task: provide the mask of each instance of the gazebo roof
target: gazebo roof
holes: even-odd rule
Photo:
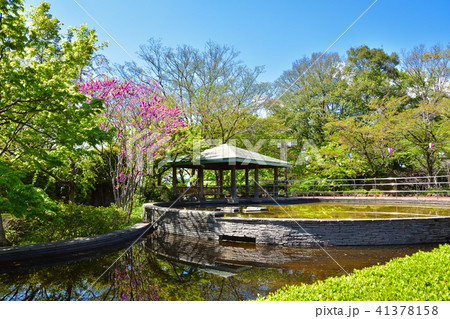
[[[290,167],[293,165],[288,162],[247,150],[231,145],[223,144],[216,147],[201,152],[199,158],[192,159],[191,155],[183,156],[174,161],[169,161],[167,164],[171,166],[187,168],[201,166],[207,169],[223,169],[229,166],[234,166],[238,169],[258,167],[260,168],[281,167]]]

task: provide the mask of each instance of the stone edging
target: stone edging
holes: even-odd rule
[[[226,217],[220,212],[195,210],[187,208],[169,208],[167,203],[144,204],[143,220],[153,221],[159,232],[215,241],[230,240],[248,242],[259,244],[291,245],[310,246],[315,244],[337,246],[390,245],[440,243],[450,242],[450,216],[395,219],[343,219],[339,220],[299,219],[269,219]],[[408,200],[391,198],[376,199],[358,198],[354,200],[341,198],[337,200],[333,198],[298,198],[286,200],[280,199],[281,204],[293,203],[324,202],[383,203],[407,203],[436,205],[447,205],[450,201],[425,199],[421,201],[416,199]],[[266,205],[271,202],[263,201]]]

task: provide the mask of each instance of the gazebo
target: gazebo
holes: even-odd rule
[[[231,194],[230,202],[237,203],[238,199],[236,177],[236,170],[245,170],[245,196],[254,198],[257,202],[259,198],[259,169],[272,168],[274,171],[273,196],[278,198],[278,169],[283,168],[292,167],[291,163],[234,146],[226,144],[223,144],[216,147],[201,152],[199,156],[193,158],[189,155],[181,157],[174,161],[168,162],[168,165],[172,167],[172,177],[173,189],[177,190],[177,168],[189,168],[197,171],[197,182],[198,196],[201,201],[205,200],[204,183],[204,170],[213,170],[218,171],[218,190],[219,196],[223,196],[223,170],[231,170]],[[249,171],[254,169],[254,191],[251,197],[249,193]]]

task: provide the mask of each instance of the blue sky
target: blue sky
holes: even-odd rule
[[[185,44],[202,49],[208,40],[233,47],[241,53],[239,57],[248,67],[265,66],[265,73],[260,77],[260,81],[274,81],[298,59],[316,52],[323,52],[376,0],[279,0],[275,1],[257,0],[159,0],[49,0],[52,14],[67,26],[78,26],[83,23],[97,30],[101,41],[110,41],[109,47],[102,52],[108,59],[115,63],[122,63],[134,59],[139,62],[136,53],[141,45],[151,37],[160,39],[164,45],[172,47]],[[411,50],[415,46],[422,44],[428,47],[438,43],[445,45],[450,44],[450,0],[378,0],[370,9],[329,51],[344,54],[348,48],[363,45],[384,49],[387,53]],[[36,0],[26,0],[26,5],[40,3]],[[101,26],[96,23],[80,7],[81,5]],[[120,47],[109,37],[107,33],[114,37]]]

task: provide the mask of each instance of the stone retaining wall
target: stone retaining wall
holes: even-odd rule
[[[223,217],[223,213],[209,211],[169,208],[154,204],[144,204],[144,221],[151,221],[160,232],[216,241],[229,240],[253,242],[257,244],[300,245],[308,246],[316,244],[335,246],[373,245],[388,245],[442,243],[450,242],[450,217],[436,217],[393,219],[344,219],[340,220],[261,218]]]
[[[185,236],[202,239],[203,240],[219,240],[221,226],[218,221],[216,216],[219,215],[215,212],[201,211],[183,209],[169,208],[159,206],[151,204],[145,204],[144,209],[143,222],[151,222],[152,226],[156,228],[159,232]]]
[[[220,230],[223,235],[236,238],[243,237],[255,238],[256,244],[306,245],[314,245],[314,244],[343,246],[360,245],[378,245],[436,243],[450,241],[450,218],[442,217],[434,218],[398,219],[383,220],[379,219],[365,220],[359,219],[333,220],[277,219],[219,218]]]

